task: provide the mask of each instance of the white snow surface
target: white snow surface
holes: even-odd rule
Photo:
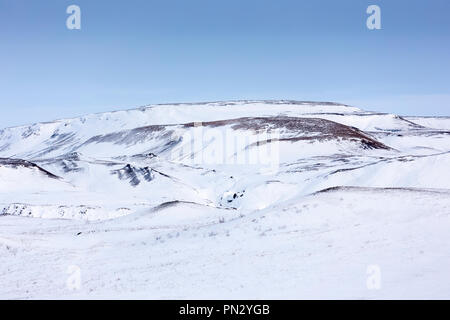
[[[131,110],[97,114],[0,130],[0,299],[96,299],[107,298],[130,299],[325,299],[448,299],[450,291],[450,146],[450,121],[444,117],[404,117],[367,111],[337,103],[281,101],[242,101],[153,105]]]

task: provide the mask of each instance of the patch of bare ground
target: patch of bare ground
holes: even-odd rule
[[[425,193],[442,194],[446,194],[450,195],[450,190],[440,189],[415,188],[401,187],[369,187],[347,186],[333,186],[335,187],[330,187],[313,193],[313,195],[318,195],[318,194],[335,192],[342,191],[350,191],[369,192],[373,193],[378,192],[402,192],[406,191],[408,192]]]
[[[288,137],[281,137],[276,140],[280,141],[289,141],[293,142],[303,140],[311,140],[318,141],[334,139],[338,139],[353,140],[361,142],[364,148],[373,149],[391,149],[391,148],[376,140],[355,127],[348,126],[328,120],[317,118],[283,117],[246,117],[234,119],[205,122],[201,123],[202,126],[213,127],[230,126],[235,130],[251,130],[257,132],[269,132],[273,130],[281,130],[284,134],[288,134]],[[186,127],[191,127],[198,126],[198,123],[191,122],[183,125]],[[260,141],[258,144],[264,143],[270,141]]]
[[[56,179],[61,179],[61,178],[33,163],[25,160],[20,159],[6,158],[0,158],[0,166],[4,166],[9,167],[16,169],[19,167],[29,168],[38,170],[42,173],[51,178]]]

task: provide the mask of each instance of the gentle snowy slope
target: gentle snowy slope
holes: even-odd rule
[[[223,299],[250,298],[340,298],[349,299],[372,298],[446,298],[450,289],[447,272],[450,267],[448,232],[450,220],[450,195],[448,191],[361,189],[334,189],[303,198],[296,199],[241,217],[232,210],[221,210],[184,203],[174,203],[113,220],[92,224],[83,224],[73,221],[57,221],[8,217],[0,219],[1,231],[2,298],[168,298],[219,298]],[[66,288],[69,266],[79,266],[82,285],[78,291]],[[376,265],[381,272],[380,289],[369,290],[367,286],[368,267]]]

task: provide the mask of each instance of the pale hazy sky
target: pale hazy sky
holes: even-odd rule
[[[407,115],[450,115],[450,0],[399,0],[393,1],[335,0],[270,0],[190,0],[130,1],[76,0],[0,0],[0,127],[10,126],[155,103],[245,99],[286,99],[332,101],[347,103],[368,109]],[[76,3],[81,9],[81,30],[67,30],[66,25],[66,7]],[[366,26],[366,9],[371,3],[381,7],[381,30],[368,30]]]

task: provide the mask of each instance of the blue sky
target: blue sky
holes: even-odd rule
[[[115,110],[154,103],[247,99],[286,99],[334,101],[352,104],[367,109],[407,115],[450,115],[450,0],[395,1],[333,0],[219,0],[104,1],[100,0],[0,0],[0,127],[4,127],[104,111]],[[380,5],[382,30],[367,30],[366,25],[366,8],[372,4]],[[66,9],[71,3],[81,7],[81,30],[67,30],[66,25]]]

